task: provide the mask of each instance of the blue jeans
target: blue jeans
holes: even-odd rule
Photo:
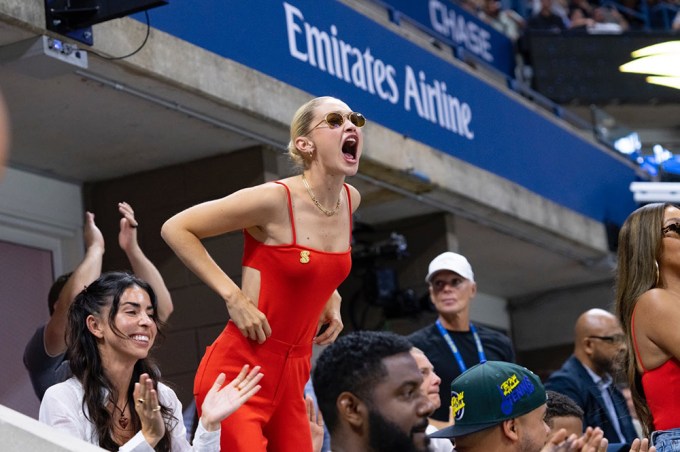
[[[658,452],[680,452],[680,428],[674,428],[676,429],[657,431],[651,433],[651,440]]]

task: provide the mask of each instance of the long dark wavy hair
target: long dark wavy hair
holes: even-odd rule
[[[91,314],[103,320],[102,314],[106,308],[110,307],[106,321],[115,334],[125,337],[115,324],[115,318],[118,311],[121,296],[128,288],[137,286],[148,293],[154,312],[157,312],[157,299],[151,285],[131,274],[122,272],[109,272],[103,274],[77,295],[69,310],[66,338],[68,346],[67,354],[73,375],[81,382],[84,390],[82,405],[83,411],[88,414],[88,420],[94,424],[99,440],[99,446],[108,450],[118,450],[121,445],[116,443],[113,438],[114,417],[105,406],[118,400],[118,393],[105,374],[97,344],[97,338],[88,330],[86,320]],[[141,430],[141,422],[134,408],[133,393],[134,385],[143,373],[148,373],[157,391],[160,374],[158,367],[148,358],[137,360],[134,367],[127,395],[127,402],[130,407],[131,423],[135,432]],[[166,425],[165,434],[155,447],[155,451],[168,451],[172,448],[170,431],[178,421],[173,415],[171,410],[160,401],[161,413]],[[161,324],[154,313],[153,319],[160,333]]]
[[[634,350],[632,323],[632,318],[635,306],[640,296],[649,290],[660,286],[658,260],[662,251],[662,230],[665,210],[674,205],[667,203],[655,203],[646,205],[631,213],[624,223],[619,233],[616,284],[616,312],[625,334],[627,345],[627,355],[625,361],[629,385],[634,405],[642,426],[644,435],[648,436],[655,429],[651,413],[647,405],[637,364],[638,358]]]

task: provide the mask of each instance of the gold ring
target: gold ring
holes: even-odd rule
[[[137,401],[138,403],[142,404],[146,401],[142,398],[138,398]]]
[[[161,410],[161,406],[159,405],[153,409],[152,408],[152,412],[157,412]]]

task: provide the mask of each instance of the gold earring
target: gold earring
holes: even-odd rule
[[[660,278],[660,274],[658,262],[655,259],[655,265],[656,279],[655,286],[656,288],[659,284]]]

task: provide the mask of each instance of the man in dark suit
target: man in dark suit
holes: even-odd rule
[[[573,399],[584,411],[584,426],[600,427],[610,443],[631,443],[637,436],[624,396],[616,386],[612,376],[616,371],[616,367],[625,348],[624,334],[617,319],[613,314],[601,309],[592,309],[582,314],[577,320],[575,327],[575,338],[574,353],[563,365],[561,369],[551,375],[546,384],[546,389],[561,393]]]

